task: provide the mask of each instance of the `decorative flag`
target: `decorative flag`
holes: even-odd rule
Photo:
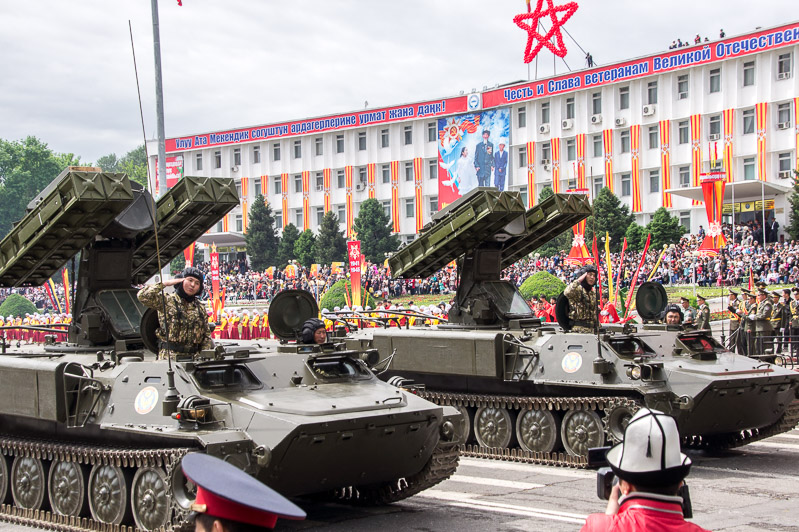
[[[393,225],[393,232],[398,233],[400,232],[399,203],[399,161],[391,161],[390,166],[391,194],[391,214]]]
[[[62,280],[64,288],[65,311],[67,314],[71,314],[71,298],[70,291],[69,274],[66,266],[62,271]]]
[[[572,227],[574,236],[571,249],[564,261],[568,264],[578,264],[582,265],[593,260],[585,244],[584,236],[585,232],[586,220],[583,219]],[[584,188],[577,188],[579,189],[567,190],[567,193],[582,194],[587,194],[588,190]]]
[[[413,159],[414,181],[415,199],[414,203],[415,207],[415,230],[417,234],[420,231],[424,225],[424,210],[422,189],[423,177],[423,159],[418,157]]]
[[[724,137],[723,150],[723,154],[724,168],[727,175],[727,182],[734,182],[733,163],[733,132],[735,109],[727,109],[722,112],[723,118]]]
[[[361,305],[361,262],[360,241],[350,241],[347,243],[348,247],[348,253],[350,277],[352,293],[352,305]]]
[[[625,304],[625,320],[626,322],[631,310],[631,301],[637,285],[637,282],[640,271],[647,257],[647,253],[651,242],[651,234],[648,234],[646,242],[641,257],[641,259],[633,277]]]
[[[596,284],[598,292],[597,295],[597,302],[601,299],[602,295],[601,272],[601,268],[599,260],[599,254],[597,244],[597,238],[594,234],[592,248],[594,263],[596,265],[597,273],[597,284]]]
[[[696,114],[690,117],[691,144],[692,152],[692,164],[691,168],[692,178],[692,186],[696,187],[700,186],[700,174],[702,170],[701,129],[701,115]],[[699,200],[692,200],[692,205],[697,205],[702,202]]]
[[[724,200],[724,193],[726,181],[723,175],[717,176],[709,177],[702,180],[702,188],[708,221],[708,230],[705,237],[698,250],[702,256],[715,256],[720,248],[727,243],[721,229],[722,211]]]
[[[632,196],[632,212],[637,213],[642,212],[642,200],[640,182],[640,135],[641,125],[632,125],[630,128],[631,154],[631,174]]]
[[[288,223],[289,216],[288,199],[288,195],[289,173],[281,173],[281,183],[282,205],[282,227],[280,228],[285,228]]]
[[[241,199],[245,200],[248,196],[248,185],[249,179],[246,177],[242,176],[241,179]]]
[[[796,144],[796,148],[795,152],[796,158],[796,163],[794,167],[795,169],[799,169],[799,120],[795,120],[799,115],[799,96],[794,99],[794,110],[795,124]]]
[[[324,204],[324,212],[326,213],[331,210],[330,181],[331,177],[331,169],[326,167],[323,171],[323,182]]]
[[[375,181],[376,163],[371,163],[367,165],[367,178],[368,198],[373,199],[376,197],[375,186]]]
[[[265,273],[269,279],[273,279],[274,277],[274,273],[275,267],[273,266],[269,266],[265,271]]]
[[[536,203],[535,171],[535,141],[526,142],[527,171],[528,175],[527,177],[528,181],[528,209],[534,207]]]
[[[212,242],[210,257],[210,267],[212,291],[212,299],[215,303],[216,308],[219,309],[219,303],[220,299],[219,294],[220,285],[219,274],[219,258],[216,245]]]
[[[577,173],[577,189],[586,189],[585,174],[585,134],[578,134],[576,137]]]
[[[310,229],[310,215],[310,171],[303,171],[301,175],[302,182],[303,208],[303,230]]]
[[[54,309],[57,309],[59,313],[62,313],[63,311],[61,304],[56,291],[54,282],[53,282],[52,278],[49,278],[46,286],[49,290],[51,297],[54,302]]]
[[[667,245],[664,245],[662,250],[658,258],[647,279],[647,281],[650,281],[654,276],[657,270],[668,247]]]
[[[750,291],[754,290],[754,281],[753,274],[751,266],[750,265],[749,271],[748,290],[750,290]]]
[[[350,165],[345,166],[345,183],[346,229],[345,234],[346,238],[351,238],[353,233],[353,223],[354,219],[353,210],[353,196],[352,192],[353,182],[353,167]]]
[[[222,232],[228,232],[229,230],[229,213],[223,217],[222,224],[223,222]]]
[[[671,194],[665,191],[671,188],[670,171],[670,120],[660,120],[659,125],[661,156],[661,174],[662,184],[661,188],[662,202],[662,206],[668,208],[672,208],[672,199]]]
[[[243,200],[242,205],[242,217],[243,229],[243,233],[247,234],[248,220],[248,202]]]
[[[342,273],[342,268],[343,262],[331,262],[331,274],[338,274]]]
[[[318,276],[319,270],[319,264],[315,263],[311,264],[310,272],[309,273],[312,278],[316,278]]]
[[[284,272],[286,278],[289,279],[295,279],[297,276],[297,269],[296,265],[292,264],[288,264],[285,269]]]
[[[627,244],[626,236],[623,241],[623,245],[620,257],[619,265],[617,275],[615,291],[612,298],[611,302],[614,306],[618,300],[618,296],[623,274],[625,269],[624,262],[624,257],[626,252]]]
[[[194,262],[194,258],[195,244],[193,243],[188,246],[188,247],[184,249],[184,253],[185,265],[187,268],[192,267]]]
[[[551,141],[552,167],[552,188],[554,193],[560,193],[560,138],[552,138]]]
[[[613,287],[612,261],[611,257],[610,248],[610,239],[609,234],[606,230],[605,247],[605,257],[607,266],[608,276],[608,300],[611,299],[614,292]]]
[[[268,176],[264,175],[260,176],[261,195],[265,198],[268,196]]]
[[[767,156],[766,149],[766,130],[767,108],[767,103],[764,102],[756,104],[756,113],[757,143],[758,179],[762,181],[766,181],[766,160]]]
[[[613,167],[613,159],[612,161],[613,153],[613,129],[608,129],[603,131],[603,144],[604,150],[605,172],[605,185],[610,191],[612,193],[614,192]]]

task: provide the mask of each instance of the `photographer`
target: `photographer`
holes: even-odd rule
[[[684,479],[689,473],[691,460],[680,451],[680,438],[676,424],[673,418],[659,411],[641,408],[631,419],[625,430],[623,442],[607,451],[607,463],[620,482],[612,487],[605,514],[589,514],[581,531],[637,530],[655,530],[704,531],[701,527],[686,521],[683,512],[683,498],[679,494]]]

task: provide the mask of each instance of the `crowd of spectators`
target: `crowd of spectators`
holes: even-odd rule
[[[669,49],[675,49],[688,46],[700,44],[703,42],[703,40],[698,33],[694,38],[692,43],[688,40],[683,41],[679,38],[673,41],[669,47]],[[726,35],[722,28],[719,33],[719,39],[723,39]],[[708,42],[711,40],[706,36],[704,39],[704,42]]]

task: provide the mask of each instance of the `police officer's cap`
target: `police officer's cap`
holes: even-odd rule
[[[765,289],[767,288],[767,284],[765,282],[761,281],[760,281],[756,283],[756,287],[759,289]]]
[[[751,291],[745,288],[741,288],[741,292],[747,295],[750,295],[751,293]]]
[[[287,499],[259,481],[236,467],[219,459],[203,453],[190,453],[183,458],[182,463],[183,473],[196,485],[197,491],[196,501],[191,506],[192,511],[215,517],[262,527],[273,528],[278,518],[300,520],[306,517],[305,512]]]
[[[684,302],[690,303],[690,300],[688,298],[684,297],[680,297],[680,299],[683,303]]]
[[[736,297],[738,296],[738,292],[735,291],[731,289],[729,291],[730,294],[737,296]]]
[[[761,288],[758,288],[758,295],[769,295],[768,290],[765,289],[765,287]]]
[[[183,270],[182,275],[183,278],[190,277],[197,279],[202,287],[204,280],[204,276],[202,272],[198,268],[192,267],[188,267]]]
[[[774,291],[770,294],[774,297],[780,298],[782,297],[782,293],[778,291]]]
[[[317,318],[310,318],[304,322],[301,331],[301,338],[302,342],[310,344],[314,343],[314,334],[317,330],[321,328],[325,328],[325,325],[323,321]]]
[[[799,287],[794,287],[790,290],[795,293],[799,293]]]
[[[697,300],[706,301],[706,298],[704,296],[697,294]]]

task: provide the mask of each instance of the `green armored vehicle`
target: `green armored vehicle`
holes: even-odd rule
[[[393,277],[418,278],[429,276],[452,260],[458,259],[459,286],[446,324],[421,328],[368,328],[346,336],[347,345],[353,350],[378,349],[390,369],[383,374],[394,382],[404,379],[424,384],[423,396],[439,404],[456,406],[464,415],[465,450],[471,455],[508,457],[545,463],[583,465],[589,448],[620,440],[629,417],[643,404],[674,416],[686,441],[707,446],[730,446],[791,429],[799,420],[796,401],[799,374],[730,353],[705,333],[664,334],[660,331],[637,331],[633,326],[602,329],[597,335],[571,333],[554,324],[540,323],[514,285],[500,278],[502,270],[591,213],[586,196],[556,194],[527,211],[518,193],[480,187],[436,214],[415,240],[388,259]]]
[[[123,174],[105,173],[98,169],[66,170],[32,202],[24,219],[0,242],[0,287],[40,286],[76,255],[79,259],[68,342],[60,344],[49,338],[45,345],[16,347],[3,342],[0,358],[0,518],[41,527],[69,527],[121,531],[125,526],[146,530],[179,528],[188,513],[192,494],[178,464],[185,453],[204,452],[225,459],[288,496],[320,494],[336,501],[372,504],[386,503],[408,497],[452,475],[458,463],[457,432],[461,415],[378,380],[357,355],[337,349],[335,345],[306,345],[286,340],[280,353],[268,355],[254,348],[218,346],[195,360],[156,361],[154,332],[158,319],[137,300],[135,286],[145,282],[167,263],[239,203],[232,179],[184,177],[154,205],[150,194]],[[288,335],[315,309],[315,302],[303,294],[285,293],[277,304]]]

